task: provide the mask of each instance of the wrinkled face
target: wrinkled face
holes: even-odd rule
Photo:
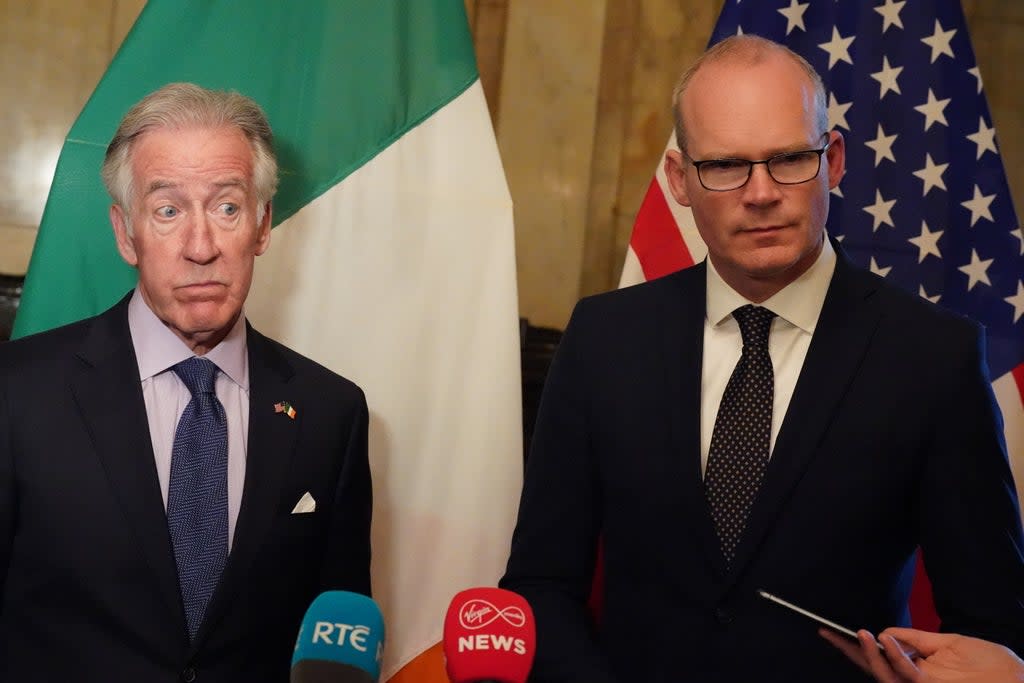
[[[826,137],[816,122],[812,84],[798,64],[782,54],[771,53],[758,63],[729,58],[706,64],[693,76],[680,104],[687,133],[687,152],[692,159],[736,158],[762,160],[781,153],[821,148],[827,139],[831,144],[814,179],[798,185],[782,185],[772,179],[763,164],[754,166],[751,177],[744,187],[723,192],[708,191],[701,184],[695,167],[676,151],[667,153],[665,168],[672,194],[680,204],[691,207],[699,233],[707,245],[712,262],[727,283],[750,300],[761,302],[790,283],[811,266],[821,251],[830,190],[842,179],[845,149],[841,134],[834,130]]]
[[[114,205],[110,213],[120,253],[127,263],[138,268],[139,292],[157,317],[198,353],[204,353],[222,340],[237,319],[251,284],[255,256],[262,254],[269,246],[271,218],[269,203],[261,221],[257,221],[257,203],[253,187],[253,158],[251,146],[241,131],[233,127],[214,128],[160,128],[148,131],[134,141],[130,159],[134,191],[129,209]]]

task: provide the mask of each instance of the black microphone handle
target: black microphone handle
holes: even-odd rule
[[[340,662],[328,660],[305,659],[298,662],[292,667],[289,679],[290,683],[377,683],[378,679],[372,676],[367,672],[357,667]]]

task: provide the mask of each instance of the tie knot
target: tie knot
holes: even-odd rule
[[[775,313],[766,308],[747,304],[737,309],[732,313],[739,325],[744,346],[766,344],[768,339],[772,319],[775,317]]]
[[[215,393],[215,379],[219,368],[210,360],[194,356],[175,365],[172,369],[185,385],[193,396],[204,393]]]

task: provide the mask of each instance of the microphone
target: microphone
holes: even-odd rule
[[[382,614],[374,601],[367,596],[345,591],[327,591],[316,597],[303,618],[292,659],[290,683],[378,683],[385,633]]]
[[[452,600],[445,618],[443,644],[447,671],[452,683],[526,683],[534,658],[536,642],[535,622],[531,608],[523,597],[510,591],[496,588],[477,587],[461,591]]]

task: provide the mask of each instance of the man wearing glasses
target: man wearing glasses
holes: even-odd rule
[[[866,675],[818,635],[815,623],[758,596],[762,589],[851,628],[880,629],[908,622],[907,603],[916,547],[922,547],[944,628],[1024,648],[1024,540],[997,407],[991,394],[980,326],[935,307],[850,264],[825,232],[829,195],[844,175],[845,143],[840,132],[828,130],[824,86],[811,66],[786,48],[761,38],[741,35],[718,43],[683,75],[673,97],[679,151],[668,151],[664,167],[674,200],[690,208],[709,253],[704,263],[645,284],[585,299],[577,305],[547,379],[528,464],[519,517],[503,586],[525,595],[535,612],[538,637],[534,682],[783,681],[863,681]],[[601,614],[593,620],[586,607],[599,545],[604,575]]]

